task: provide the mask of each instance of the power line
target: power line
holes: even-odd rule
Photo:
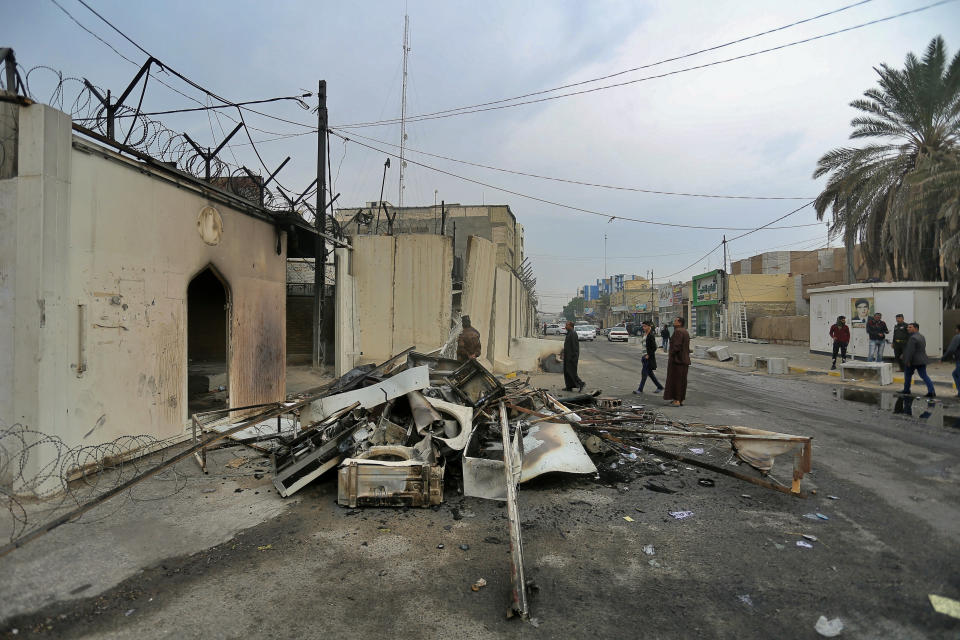
[[[407,158],[406,162],[414,164],[451,177],[534,201],[605,218],[610,222],[620,220],[652,225],[677,228],[730,231],[755,231],[756,229],[748,228],[718,227],[672,223],[641,219],[601,212],[558,202],[526,194],[463,176]],[[356,140],[352,140],[334,130],[330,130],[332,134],[346,141],[351,141],[355,144],[398,159],[396,154]],[[776,229],[784,229],[817,226],[823,223],[818,222],[807,224],[772,227]],[[803,206],[809,206],[812,202]]]
[[[606,189],[653,194],[707,198],[755,200],[810,200],[810,197],[759,196],[728,195],[676,192],[601,184],[584,181],[546,176],[522,171],[507,169],[459,159],[415,149],[404,146],[404,150],[435,158],[475,167],[487,169],[504,173],[551,181]],[[393,143],[349,132],[349,136],[396,148],[400,146]]]
[[[663,73],[617,83],[530,100],[474,108],[465,107],[427,114],[406,117],[407,122],[412,122],[445,118],[475,113],[498,110],[533,104],[621,87],[729,63],[838,35],[927,10],[957,0],[941,0],[934,3],[874,20],[784,44],[755,51],[728,58]],[[337,125],[340,129],[380,126],[396,124],[398,119]]]

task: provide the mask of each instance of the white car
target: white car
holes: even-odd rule
[[[547,324],[546,326],[545,335],[559,335],[561,327],[559,324]]]
[[[626,327],[621,326],[617,326],[610,329],[607,335],[608,341],[622,341],[627,342],[629,337]]]
[[[579,325],[574,328],[577,334],[578,340],[583,341],[587,340],[594,341],[597,335],[597,330],[595,325],[590,325],[587,324],[583,325]]]

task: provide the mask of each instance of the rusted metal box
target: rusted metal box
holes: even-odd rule
[[[339,469],[338,486],[338,503],[342,506],[354,507],[361,506],[416,506],[425,507],[442,504],[444,469],[441,465],[416,461],[387,461],[350,458],[344,461]]]

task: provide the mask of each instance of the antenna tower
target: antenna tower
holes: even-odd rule
[[[405,157],[405,144],[407,138],[405,124],[407,96],[408,62],[408,55],[410,51],[409,42],[409,16],[405,14],[405,21],[403,47],[402,101],[401,108],[400,156],[399,179],[398,207],[403,207],[404,185],[404,174],[406,166]]]

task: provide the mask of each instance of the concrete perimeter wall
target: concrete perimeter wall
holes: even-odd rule
[[[355,303],[352,317],[337,317],[337,333],[343,332],[344,324],[349,322],[358,335],[355,363],[380,362],[413,345],[420,351],[432,351],[442,346],[449,337],[452,289],[451,276],[453,257],[452,239],[448,237],[424,234],[406,234],[397,236],[360,235],[351,237],[353,248],[350,273],[354,279]],[[337,309],[345,314],[346,308]]]
[[[215,194],[198,184],[147,169],[143,165],[73,136],[69,116],[47,106],[20,107],[18,176],[3,181],[0,222],[0,318],[6,338],[0,346],[1,387],[0,424],[17,424],[62,438],[68,447],[102,444],[123,435],[148,435],[160,438],[181,437],[187,424],[187,288],[193,277],[210,265],[224,282],[228,293],[228,367],[230,403],[234,406],[283,400],[285,389],[285,233],[278,253],[276,227],[207,197]],[[223,228],[217,244],[208,244],[198,231],[198,215],[208,205],[217,209]],[[30,463],[46,464],[41,452]]]

